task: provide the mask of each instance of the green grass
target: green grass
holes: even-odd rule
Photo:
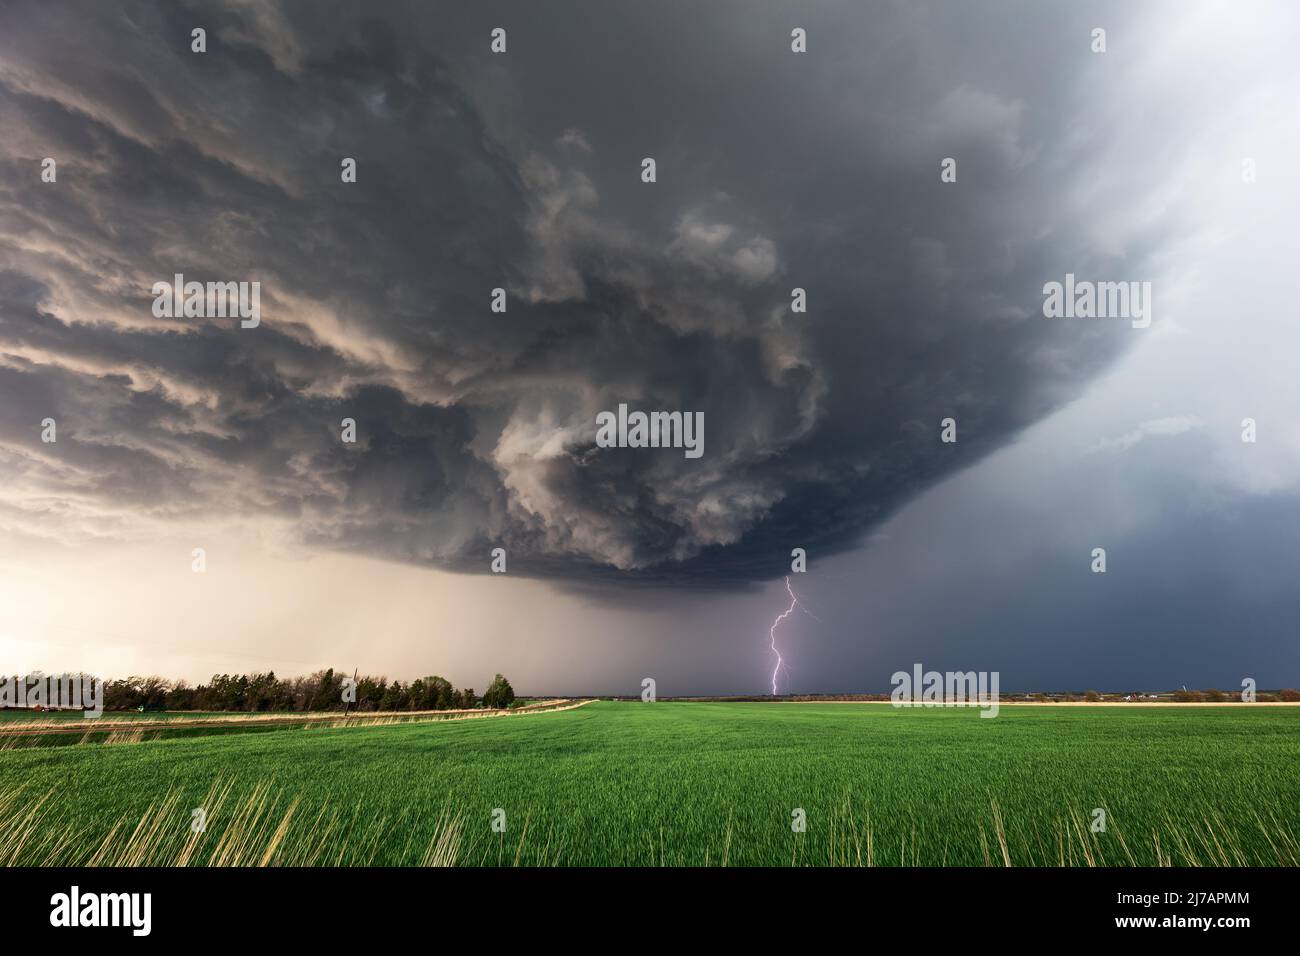
[[[1300,853],[1300,708],[1004,708],[995,720],[965,709],[896,709],[884,704],[595,703],[572,711],[457,722],[240,734],[149,742],[0,751],[0,862],[49,865],[95,862],[245,862],[410,865],[433,861],[467,864],[723,864],[1027,865],[1298,864]],[[208,806],[208,831],[198,838],[190,833],[191,808]],[[1094,807],[1108,813],[1107,833],[1089,832]],[[807,832],[790,831],[793,808],[806,811]],[[506,834],[489,827],[494,807],[506,811]]]

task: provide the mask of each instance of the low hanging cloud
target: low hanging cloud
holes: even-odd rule
[[[0,529],[69,542],[152,535],[180,521],[273,519],[304,544],[462,570],[486,570],[491,547],[507,548],[512,574],[728,586],[781,574],[793,546],[821,555],[847,546],[918,491],[996,448],[1067,400],[1136,338],[1128,324],[1044,319],[1041,284],[1066,274],[1150,279],[1154,256],[1185,223],[1085,200],[1109,153],[1076,134],[1079,110],[1124,88],[1126,65],[1102,71],[1082,25],[1056,11],[1017,10],[995,58],[971,56],[999,24],[947,6],[932,20],[903,9],[809,13],[809,53],[791,53],[787,20],[754,9],[711,5],[683,24],[635,11],[622,21],[646,55],[630,60],[604,41],[606,27],[574,8],[502,16],[509,52],[492,55],[484,17],[422,4],[7,4],[0,19],[0,446]],[[619,407],[704,413],[706,453],[694,461],[673,450],[596,447],[596,415]],[[260,282],[262,322],[153,316],[151,286],[178,273],[188,280]],[[1039,36],[1066,31],[1069,63],[1032,81]],[[938,441],[944,417],[957,419],[957,444]],[[957,183],[939,181],[944,157],[958,159]],[[207,29],[207,53],[190,51],[193,27]],[[57,182],[40,182],[42,158],[57,160]],[[791,289],[807,290],[807,313],[791,312]],[[357,444],[340,441],[342,419],[357,421]],[[645,156],[657,159],[657,183],[640,181]],[[57,420],[57,443],[39,441],[44,418]],[[1138,195],[1140,150],[1124,159]],[[343,158],[356,159],[357,182],[340,181]],[[506,312],[490,310],[492,289],[506,289]],[[917,39],[900,59],[892,35]]]

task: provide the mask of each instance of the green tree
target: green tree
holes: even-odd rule
[[[418,678],[409,685],[407,696],[407,707],[412,710],[423,710],[432,709],[429,705],[429,692],[427,683],[423,678]]]
[[[483,702],[486,707],[493,708],[507,708],[515,699],[515,694],[509,682],[502,674],[497,673],[483,696]]]
[[[400,681],[394,680],[386,689],[380,701],[380,710],[387,711],[396,711],[405,709],[407,705],[407,692]]]
[[[456,702],[454,688],[450,682],[439,676],[428,677],[426,682],[429,689],[430,709],[445,710],[454,708]]]

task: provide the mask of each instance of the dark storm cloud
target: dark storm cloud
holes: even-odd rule
[[[1074,125],[1099,95],[1084,22],[1055,11],[832,7],[779,15],[747,4],[613,9],[603,4],[449,5],[9,4],[0,16],[0,163],[0,463],[13,478],[0,517],[12,529],[107,534],[142,518],[268,514],[288,519],[306,542],[456,568],[483,569],[491,546],[507,547],[515,574],[727,585],[781,573],[793,546],[821,554],[844,547],[921,488],[990,451],[1067,399],[1133,338],[1126,324],[1046,322],[1040,312],[1042,282],[1071,272],[1133,279],[1177,223],[1107,213],[1108,253],[1093,252],[1091,210],[1069,187],[1094,175],[1098,152]],[[595,448],[595,415],[619,406],[704,412],[705,455]],[[189,279],[262,282],[262,326],[247,331],[228,319],[154,319],[149,288],[177,272]],[[808,27],[810,53],[789,52],[790,26]],[[510,31],[506,56],[487,52],[491,27]],[[938,442],[940,418],[958,419],[959,445]],[[958,157],[959,184],[940,184],[939,161]],[[58,445],[39,443],[39,421],[58,419]],[[43,156],[58,159],[58,184],[38,181]],[[208,28],[208,53],[189,52],[192,27]],[[490,289],[509,289],[508,312],[489,312]],[[357,420],[359,444],[339,442],[341,418]],[[642,157],[656,157],[659,182],[639,182]],[[342,157],[358,160],[358,183],[339,182]],[[808,314],[789,311],[794,286],[808,290]]]

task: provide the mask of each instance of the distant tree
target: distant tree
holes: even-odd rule
[[[396,711],[406,709],[408,698],[406,690],[400,682],[395,680],[386,689],[381,699],[380,710],[387,711]]]
[[[236,711],[245,709],[249,681],[245,675],[236,676],[221,674],[213,676],[207,688],[206,698],[203,705],[205,709],[224,711]]]
[[[1278,695],[1281,701],[1294,702],[1300,701],[1300,690],[1292,688],[1281,689]]]
[[[116,679],[105,683],[104,691],[104,705],[106,709],[113,710],[133,709],[140,703],[138,692],[132,680]]]
[[[1085,700],[1089,702],[1096,702],[1101,699],[1101,695],[1096,690],[1088,690],[1085,694]]]
[[[157,676],[134,676],[104,680],[104,709],[120,711],[179,710],[269,712],[301,712],[315,710],[343,710],[344,673],[330,668],[304,677],[280,678],[272,671],[243,674],[214,674],[208,682],[192,687],[184,680],[170,681]],[[481,700],[472,688],[456,689],[448,679],[436,675],[420,678],[407,685],[382,677],[358,676],[353,709],[362,711],[437,710],[471,709],[481,706],[500,708],[521,705],[506,677],[497,674]]]
[[[277,690],[279,683],[273,671],[262,674],[254,674],[248,682],[247,700],[248,708],[256,712],[262,712],[272,710],[277,700]]]
[[[279,712],[294,711],[296,704],[294,693],[294,680],[276,679],[271,689],[271,698],[270,709]]]
[[[430,696],[426,681],[422,678],[418,678],[409,685],[406,697],[405,709],[418,710],[425,710],[432,709],[429,700]]]
[[[1215,688],[1211,688],[1206,690],[1204,695],[1206,700],[1212,702],[1222,702],[1226,700],[1226,694],[1220,690]]]
[[[456,704],[455,690],[451,683],[441,676],[432,676],[426,679],[426,685],[428,689],[428,709],[446,710],[453,708]]]
[[[171,710],[196,710],[196,703],[197,691],[189,686],[185,680],[177,680],[168,691],[166,697],[166,709]]]
[[[508,680],[498,672],[483,695],[484,706],[491,708],[506,708],[515,700],[515,694]]]
[[[370,676],[363,676],[358,679],[356,690],[356,696],[355,709],[361,711],[373,711],[377,708],[386,688],[386,681],[382,678],[377,679]]]

